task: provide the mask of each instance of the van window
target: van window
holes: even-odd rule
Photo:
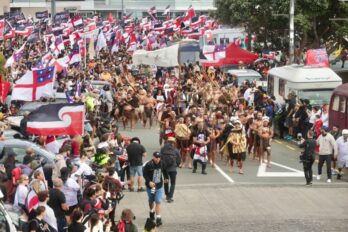
[[[346,111],[346,98],[344,97],[340,97],[340,109],[339,107],[340,112],[345,113]]]
[[[272,96],[273,94],[274,96],[274,77],[271,75],[268,76],[267,90],[268,94]]]
[[[332,109],[334,111],[339,111],[339,96],[336,95],[334,98]]]
[[[279,95],[282,96],[285,94],[285,90],[286,80],[280,79],[279,80]]]

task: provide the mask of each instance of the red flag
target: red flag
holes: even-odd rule
[[[5,102],[6,98],[11,87],[11,84],[8,82],[2,82],[1,78],[0,76],[0,81],[1,87],[0,89],[1,99],[3,103]]]
[[[196,16],[194,8],[193,9],[192,4],[188,9],[185,14],[185,16],[183,20],[184,21],[185,21],[189,20],[195,16]]]

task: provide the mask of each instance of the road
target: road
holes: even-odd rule
[[[348,231],[348,226],[346,222],[348,218],[348,177],[338,182],[335,178],[331,184],[326,183],[325,174],[320,182],[315,180],[312,187],[306,187],[301,165],[298,160],[300,150],[293,145],[275,139],[272,144],[272,167],[259,166],[257,161],[247,158],[244,165],[244,175],[239,175],[237,169],[231,174],[225,161],[218,160],[216,169],[208,167],[208,175],[203,175],[198,172],[194,175],[190,169],[178,169],[177,184],[173,203],[162,202],[162,216],[164,224],[157,231],[284,231]],[[148,209],[146,193],[126,192],[126,196],[119,206],[118,212],[127,207],[133,210],[137,218],[135,222],[141,230],[148,215]],[[120,131],[127,136],[139,136],[148,153],[147,159],[151,158],[152,151],[159,151],[158,130],[138,128],[134,131]],[[318,169],[314,163],[314,174]]]

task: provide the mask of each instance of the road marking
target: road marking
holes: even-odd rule
[[[278,140],[274,140],[275,142],[279,144],[283,144],[284,143]]]
[[[231,183],[234,183],[234,180],[229,176],[216,164],[215,165],[215,169],[226,179]]]
[[[264,163],[261,164],[258,169],[257,176],[258,177],[304,177],[304,172],[287,166],[274,162],[269,162],[273,165],[286,169],[292,171],[290,172],[267,172],[267,165]]]
[[[296,149],[288,145],[285,146],[290,149],[295,151]]]

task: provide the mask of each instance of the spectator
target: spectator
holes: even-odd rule
[[[173,137],[169,137],[164,145],[161,149],[160,151],[163,165],[166,171],[164,174],[164,189],[166,197],[167,202],[170,203],[174,201],[173,198],[176,182],[177,170],[176,170],[180,163],[181,162],[179,150],[175,148],[176,143],[176,139]],[[170,185],[169,183],[170,180]]]
[[[83,213],[82,212],[79,208],[75,208],[72,213],[70,217],[71,223],[68,228],[68,232],[84,232],[86,231],[86,227],[82,224],[83,217]]]
[[[341,179],[341,177],[343,174],[342,170],[344,167],[347,168],[348,162],[348,131],[347,129],[343,129],[345,130],[342,130],[342,136],[339,137],[336,142],[337,142],[338,151],[337,155],[338,169],[339,172],[337,176],[337,179]]]
[[[80,190],[80,186],[74,179],[70,177],[70,172],[68,168],[67,167],[63,167],[60,171],[61,174],[61,178],[63,182],[63,185],[61,189],[65,196],[67,206],[68,204],[69,209],[70,210],[66,212],[68,216],[69,215],[70,215],[74,209],[78,206],[78,193]]]
[[[18,185],[16,191],[14,199],[14,203],[13,205],[17,210],[21,209],[25,206],[25,202],[29,191],[28,189],[29,179],[28,175],[22,174],[19,179]]]
[[[299,147],[304,149],[304,150],[301,156],[301,160],[303,163],[303,167],[306,181],[306,185],[312,185],[313,176],[312,167],[313,164],[315,159],[315,150],[316,142],[313,138],[313,131],[309,130],[307,134],[307,139],[302,138],[302,139],[299,143]]]
[[[158,152],[154,152],[152,160],[146,163],[144,167],[144,175],[149,204],[150,212],[150,216],[151,220],[155,221],[155,215],[156,217],[156,225],[158,226],[162,225],[162,219],[160,214],[161,208],[161,203],[163,196],[163,182],[162,173],[161,154]]]
[[[133,220],[135,220],[135,217],[133,213],[130,209],[123,209],[121,214],[121,218],[118,223],[117,226],[116,231],[120,232],[124,231],[125,232],[137,232],[138,230],[135,224],[132,223]]]
[[[327,182],[331,184],[331,174],[332,176],[331,167],[331,155],[333,151],[333,153],[336,158],[337,154],[337,146],[336,142],[334,138],[331,134],[328,133],[328,128],[323,126],[322,130],[321,128],[321,133],[317,140],[317,145],[319,145],[319,153],[318,151],[319,156],[318,171],[317,180],[321,180],[322,169],[324,162],[326,162],[327,172],[327,178],[328,176]]]
[[[65,196],[63,192],[61,190],[63,186],[63,182],[62,180],[58,178],[53,180],[53,188],[49,190],[49,197],[48,205],[54,210],[56,218],[57,218],[57,223],[58,231],[63,231],[66,226],[67,226],[67,222],[65,216],[65,212],[69,210],[69,206],[67,205]]]
[[[146,156],[146,151],[143,145],[140,144],[140,139],[137,137],[135,137],[131,139],[131,144],[127,146],[126,150],[127,150],[129,166],[130,166],[130,184],[129,189],[130,191],[134,191],[134,178],[137,174],[138,178],[137,180],[138,188],[138,192],[140,192],[144,191],[142,178],[143,178],[143,166],[142,168],[143,163],[142,159]]]
[[[328,127],[329,127],[329,115],[328,108],[328,104],[324,104],[322,107],[321,118],[323,122],[323,126]]]
[[[47,205],[47,203],[49,199],[48,192],[46,191],[42,191],[38,193],[39,205],[37,206],[44,206],[46,210],[46,214],[44,218],[43,219],[48,225],[50,229],[50,231],[58,231],[57,222],[57,220],[53,210],[50,206]]]
[[[50,232],[48,224],[43,220],[45,218],[46,214],[46,208],[43,206],[38,206],[36,210],[36,217],[32,220],[30,221],[29,226],[29,231],[32,232]]]

